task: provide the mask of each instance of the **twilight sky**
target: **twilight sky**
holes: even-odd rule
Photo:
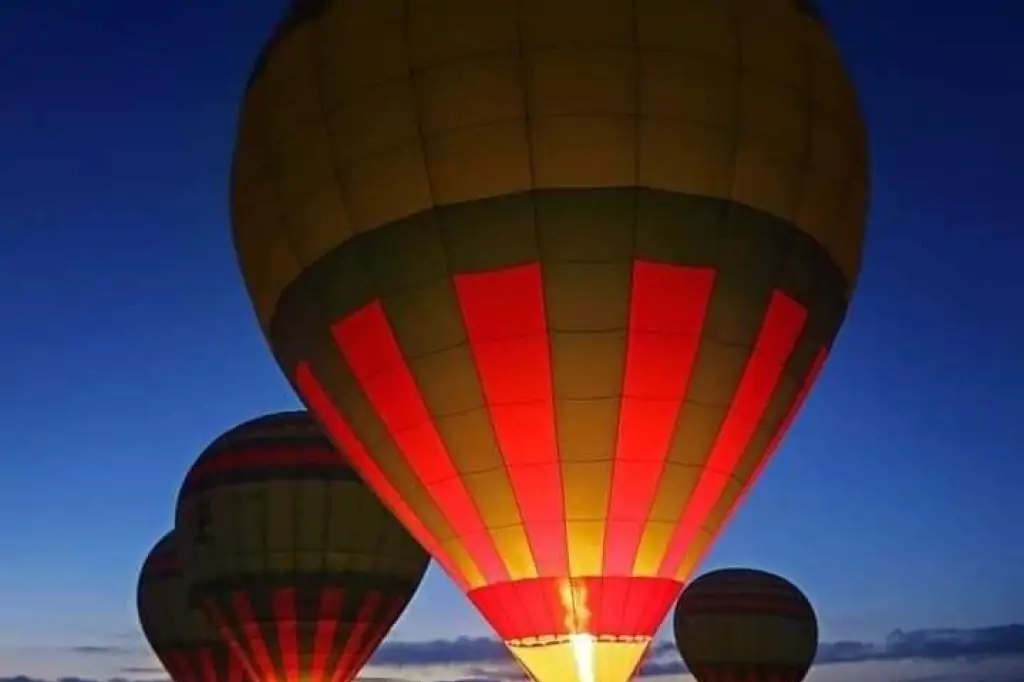
[[[250,61],[280,10],[281,1],[2,0],[0,9],[0,399],[0,682],[9,677],[152,678],[153,659],[142,647],[133,608],[136,571],[149,546],[171,523],[173,497],[186,467],[218,432],[258,414],[298,406],[258,333],[234,263],[227,223],[227,174],[236,108]],[[1024,127],[1024,3],[1014,0],[933,3],[922,0],[824,0],[824,10],[859,86],[872,140],[874,192],[865,265],[850,315],[821,380],[777,457],[703,566],[752,565],[783,573],[807,591],[819,612],[825,646],[811,682],[1019,682],[1024,679],[1024,627],[994,627],[1024,622],[1024,544],[1020,528],[1024,383],[1024,228]],[[488,630],[442,574],[434,569],[367,675],[414,680],[450,680],[501,676],[507,662],[483,638]],[[670,651],[649,671],[682,681]]]

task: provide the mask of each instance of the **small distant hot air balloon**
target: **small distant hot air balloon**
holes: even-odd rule
[[[422,580],[430,558],[358,477],[305,412],[273,414],[240,425],[212,442],[189,470],[179,494],[176,512],[176,533],[193,603],[200,607],[245,664],[255,682],[348,682],[356,675],[396,621]]]
[[[174,682],[246,682],[241,662],[222,641],[215,629],[211,627],[202,614],[189,608],[186,596],[186,585],[175,548],[174,531],[166,534],[152,549],[144,561],[138,580],[137,595],[138,616],[143,633],[154,652]]]
[[[707,573],[694,581],[683,591],[675,609],[674,628],[677,647],[685,663],[698,682],[801,682],[809,670],[817,651],[818,631],[816,615],[808,599],[795,585],[780,576],[760,570],[741,568],[728,568]]]
[[[280,366],[307,405],[364,478],[454,579],[530,674],[541,682],[623,682],[630,676],[686,581],[791,424],[831,350],[859,275],[868,191],[867,140],[854,89],[813,0],[295,0],[255,63],[241,109],[230,179],[234,246],[258,319]]]

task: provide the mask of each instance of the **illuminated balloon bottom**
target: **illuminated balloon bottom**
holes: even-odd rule
[[[469,597],[528,674],[539,682],[623,682],[633,675],[660,624],[682,588],[681,583],[673,579],[638,577],[586,577],[582,578],[539,578],[494,584],[469,591]]]

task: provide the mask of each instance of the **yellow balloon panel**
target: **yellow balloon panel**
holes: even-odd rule
[[[509,649],[516,659],[534,680],[558,680],[562,682],[601,682],[607,680],[628,680],[635,672],[650,642],[650,637],[635,641],[614,641],[600,640],[589,635],[570,635],[566,641],[550,642],[540,642],[532,644],[509,643]]]
[[[242,575],[278,574],[283,575],[296,572],[353,571],[409,577],[416,575],[421,567],[413,560],[421,555],[419,548],[394,521],[377,519],[372,510],[380,504],[372,492],[360,483],[332,481],[285,480],[250,482],[206,490],[182,500],[179,527],[184,534],[193,527],[194,539],[188,545],[193,553],[188,562],[195,581],[205,582]]]
[[[311,18],[293,23],[276,38],[252,80],[242,112],[232,190],[238,204],[260,201],[260,177],[274,184],[285,220],[281,230],[304,266],[357,234],[437,206],[531,190],[573,187],[647,187],[731,199],[793,221],[828,249],[851,282],[858,266],[865,204],[866,144],[854,90],[824,26],[781,0],[672,0],[532,0],[479,3],[451,0],[392,5],[335,0]],[[239,248],[248,281],[265,279],[257,306],[270,307],[295,275]],[[250,231],[244,221],[235,221],[238,233]]]

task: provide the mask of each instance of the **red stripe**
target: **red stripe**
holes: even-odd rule
[[[344,594],[341,589],[332,588],[321,591],[316,627],[314,638],[314,646],[309,674],[309,682],[327,682],[327,662],[332,650],[337,624],[341,617],[344,598]]]
[[[278,677],[275,670],[260,628],[260,624],[255,617],[248,597],[244,591],[236,590],[231,595],[231,601],[236,617],[236,621],[240,624],[250,649],[254,656],[254,667],[260,671],[259,682],[278,682]]]
[[[227,682],[245,682],[246,675],[243,669],[244,664],[240,659],[238,655],[230,645],[226,647],[225,656],[227,664]],[[247,682],[255,682],[253,677]]]
[[[390,482],[351,427],[334,406],[333,402],[316,379],[307,363],[301,361],[296,368],[295,381],[297,391],[306,405],[318,418],[337,447],[346,454],[350,463],[384,503],[434,559],[443,566],[451,578],[465,591],[468,587],[466,580],[437,540],[408,505],[399,492]]]
[[[691,543],[719,499],[750,441],[767,406],[780,376],[802,330],[807,316],[806,309],[777,289],[772,295],[767,314],[733,400],[703,471],[675,529],[658,571],[659,576],[668,577],[675,575]]]
[[[354,670],[358,674],[379,647],[390,628],[397,620],[406,604],[404,598],[399,596],[392,596],[382,608],[383,616],[374,619],[368,630],[362,646],[356,656]]]
[[[682,267],[637,261],[634,266],[630,303],[625,374],[605,536],[603,566],[606,575],[631,575],[643,532],[652,506],[695,361],[701,333],[715,278],[714,269]]]
[[[735,504],[729,509],[724,517],[723,525],[728,522],[747,496],[766,465],[774,454],[798,413],[802,407],[811,389],[815,383],[828,356],[828,349],[822,348],[818,350],[797,396],[766,449],[764,457],[758,461],[738,497]]]
[[[410,466],[488,582],[507,580],[509,575],[478,509],[459,475],[433,422],[380,303],[376,301],[344,318],[333,326],[332,330],[337,344],[371,404]]]
[[[596,636],[614,636],[629,637],[654,635],[681,589],[681,584],[674,579],[639,577],[609,577],[536,578],[485,586],[470,591],[467,595],[500,637],[505,641],[548,636],[563,636],[580,630]],[[572,607],[567,609],[564,601],[566,592],[572,596]]]
[[[192,672],[190,662],[186,653],[182,651],[174,651],[167,654],[168,662],[168,672],[176,682],[196,682]]]
[[[239,469],[290,467],[305,465],[327,465],[336,466],[344,463],[344,459],[325,442],[321,445],[302,444],[263,446],[257,449],[243,449],[227,451],[222,456],[214,456],[199,462],[189,473],[189,480],[210,476],[227,471]]]
[[[203,603],[203,612],[209,621],[219,633],[222,639],[226,644],[235,661],[243,668],[250,682],[263,682],[257,674],[252,662],[244,648],[230,628],[216,601],[212,599],[206,599]]]
[[[499,446],[522,520],[538,574],[542,576],[558,576],[568,573],[568,564],[562,480],[555,426],[551,367],[541,268],[538,263],[491,273],[458,275],[454,281],[471,348]]]
[[[296,605],[294,588],[283,588],[274,591],[271,596],[272,608],[276,626],[278,642],[281,651],[283,670],[287,682],[296,682],[300,679]]]
[[[821,348],[815,356],[801,388],[797,396],[766,449],[764,455],[756,464],[734,503],[723,515],[722,529],[729,523],[737,510],[741,508],[754,484],[759,478],[767,464],[771,459],[801,408],[816,380],[828,356],[827,348]],[[704,551],[708,552],[714,542],[720,535],[719,533]]]
[[[207,646],[197,651],[197,657],[199,660],[199,668],[202,672],[202,677],[205,682],[224,682],[221,678],[212,651]]]
[[[339,656],[331,682],[350,682],[359,671],[357,666],[359,653],[371,622],[381,600],[381,594],[377,591],[370,591],[362,602],[354,625]]]

